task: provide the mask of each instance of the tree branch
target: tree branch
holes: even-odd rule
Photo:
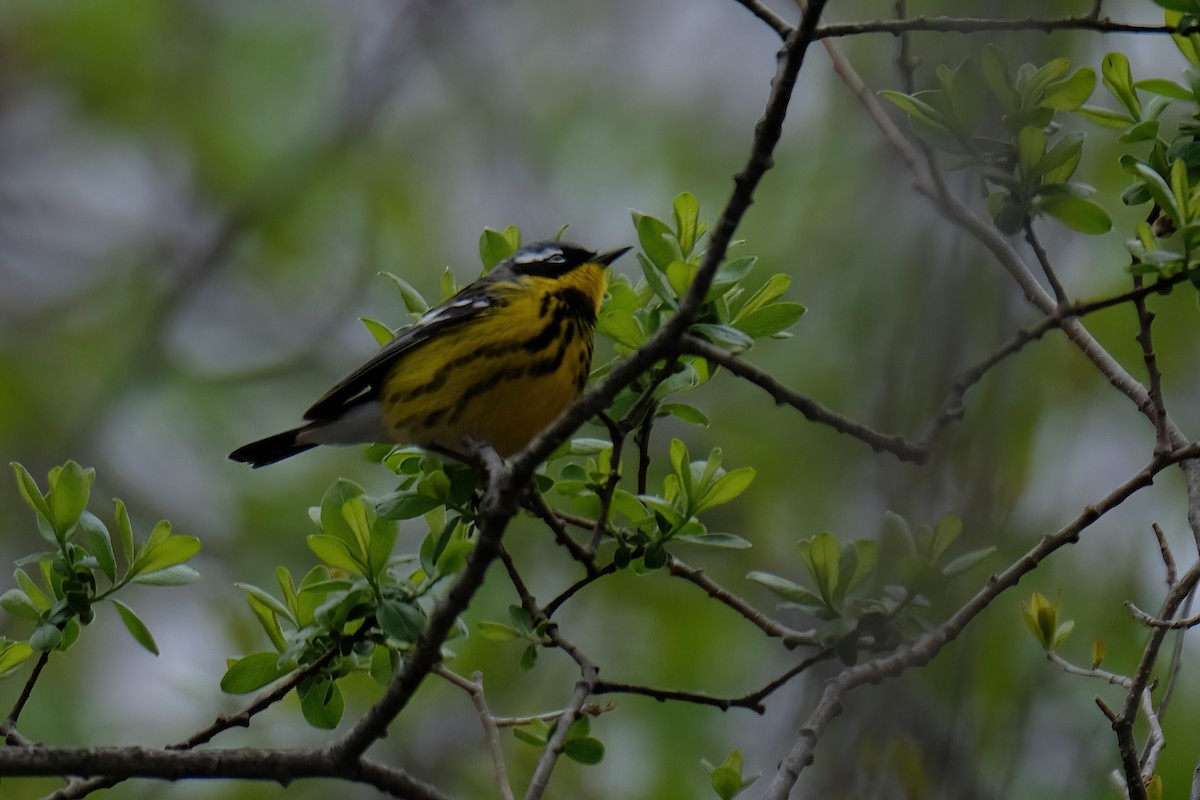
[[[790,752],[781,763],[765,796],[767,800],[786,800],[801,772],[811,763],[815,747],[825,728],[841,711],[841,703],[846,694],[863,685],[898,676],[908,669],[926,664],[961,633],[971,621],[997,598],[1059,549],[1078,540],[1080,533],[1142,488],[1149,486],[1161,471],[1177,463],[1200,456],[1200,445],[1193,444],[1170,453],[1157,455],[1147,466],[1108,494],[1097,504],[1086,507],[1073,521],[1053,534],[1045,536],[1019,559],[1001,572],[991,576],[982,588],[943,623],[892,653],[847,668],[826,683],[822,696],[799,732]]]
[[[754,367],[743,360],[714,345],[690,335],[682,339],[680,346],[683,351],[704,357],[726,368],[732,373],[753,383],[768,392],[778,405],[788,405],[798,410],[809,420],[819,423],[864,442],[876,452],[887,452],[906,462],[921,464],[928,459],[928,449],[922,445],[909,442],[899,435],[882,433],[837,413],[783,385],[767,373]]]

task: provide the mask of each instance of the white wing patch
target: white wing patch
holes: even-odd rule
[[[487,298],[483,297],[462,298],[435,308],[423,316],[417,323],[418,327],[424,327],[438,322],[449,316],[453,316],[455,312],[470,308],[478,311],[488,308],[491,304]]]

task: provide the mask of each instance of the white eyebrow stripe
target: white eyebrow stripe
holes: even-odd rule
[[[532,250],[527,249],[518,252],[512,256],[513,263],[524,264],[532,263],[544,260],[554,255],[563,255],[562,248],[552,245]]]

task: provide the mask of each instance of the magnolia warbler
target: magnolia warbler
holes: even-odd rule
[[[475,444],[488,444],[504,457],[518,451],[573,403],[587,383],[593,351],[593,329],[606,287],[605,268],[631,248],[623,247],[599,254],[574,243],[545,241],[528,245],[421,318],[318,399],[303,415],[308,424],[243,446],[230,454],[230,458],[259,468],[323,444],[356,444],[386,441],[415,445],[452,454],[461,454]]]

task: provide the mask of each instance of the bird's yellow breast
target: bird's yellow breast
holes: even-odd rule
[[[461,451],[466,440],[490,444],[502,457],[517,452],[572,404],[586,385],[592,358],[594,324],[606,285],[602,265],[586,264],[555,278],[524,275],[512,283],[496,284],[496,297],[503,301],[457,329],[453,334],[436,337],[399,360],[384,381],[380,396],[384,425],[392,441]]]

